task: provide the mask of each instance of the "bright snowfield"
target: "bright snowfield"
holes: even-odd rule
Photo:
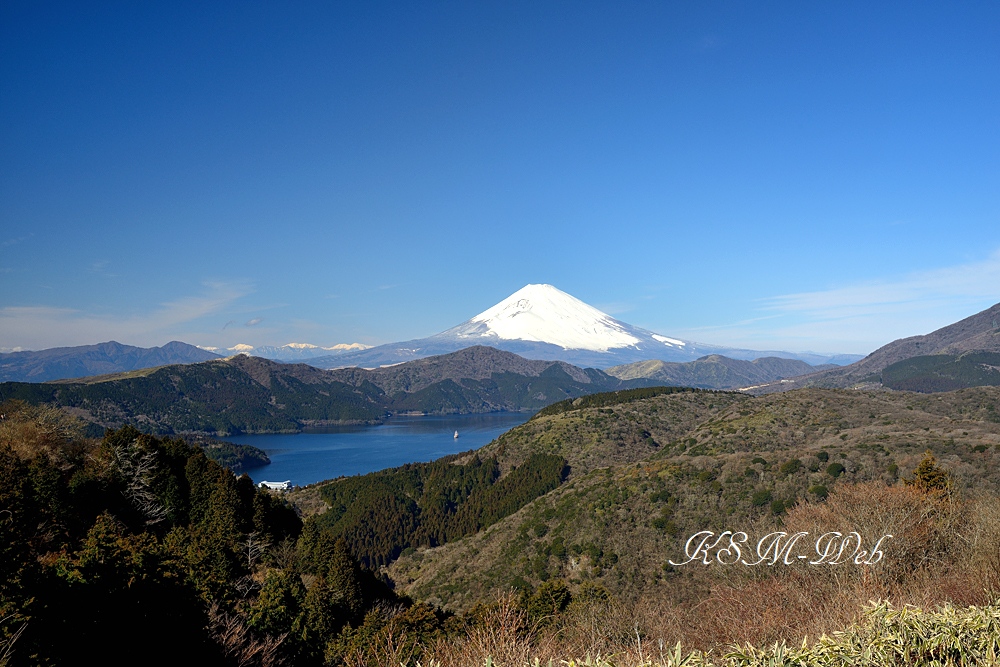
[[[495,337],[504,340],[520,340],[553,344],[563,348],[605,352],[611,349],[637,346],[641,340],[628,332],[627,326],[599,310],[550,285],[544,284],[529,284],[494,306],[473,318],[455,333],[461,337],[470,338]]]

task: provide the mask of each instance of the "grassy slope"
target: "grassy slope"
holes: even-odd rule
[[[683,539],[700,529],[743,530],[755,522],[771,526],[786,505],[797,500],[818,501],[817,486],[832,488],[841,481],[895,480],[900,470],[911,470],[929,448],[951,472],[961,488],[996,494],[1000,491],[1000,414],[1000,389],[980,388],[929,396],[883,392],[871,393],[812,389],[758,398],[726,394],[678,394],[639,401],[612,408],[585,409],[532,420],[489,445],[509,467],[533,450],[560,454],[571,460],[571,481],[479,534],[439,548],[421,550],[394,563],[388,572],[408,594],[460,609],[486,597],[493,588],[558,577],[572,582],[597,581],[624,598],[635,598],[657,587],[674,595],[695,594],[699,582],[663,568],[667,560],[682,553]],[[782,466],[795,458],[801,462],[797,470],[783,472]],[[845,468],[837,477],[826,470],[835,462]],[[649,446],[646,433],[660,446]],[[826,451],[828,462],[816,457]]]

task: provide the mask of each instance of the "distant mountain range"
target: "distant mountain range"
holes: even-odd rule
[[[691,362],[666,362],[658,360],[644,361],[604,369],[608,374],[623,380],[645,379],[669,386],[683,386],[710,389],[734,389],[803,375],[823,370],[799,360],[773,357],[762,357],[752,361],[733,359],[719,355],[710,355]]]
[[[342,344],[326,347],[303,343],[292,343],[281,346],[255,346],[239,344],[230,348],[198,347],[174,340],[160,347],[142,348],[110,341],[94,345],[54,348],[37,351],[23,351],[0,354],[0,381],[45,382],[60,379],[70,379],[138,370],[166,365],[196,363],[241,354],[285,362],[308,361],[318,357],[335,358],[339,355],[366,350],[371,347],[360,343]]]
[[[218,354],[178,341],[172,341],[160,347],[142,348],[111,341],[94,345],[54,348],[38,351],[13,352],[0,354],[0,381],[45,382],[58,379],[76,378],[137,370],[171,364],[197,363],[220,358]]]
[[[559,361],[532,361],[494,348],[475,346],[447,355],[376,370],[353,368],[329,371],[302,364],[286,364],[244,355],[192,364],[167,366],[93,378],[42,383],[7,382],[0,384],[0,402],[10,399],[57,405],[99,427],[116,427],[128,423],[153,433],[197,433],[219,435],[246,432],[297,431],[307,426],[340,423],[375,423],[396,412],[409,412],[457,414],[502,411],[535,410],[558,401],[594,393],[647,386],[648,380],[621,380],[594,369],[582,369]]]
[[[451,352],[474,345],[487,345],[533,359],[559,360],[583,367],[607,368],[613,366],[654,359],[677,362],[692,361],[708,355],[723,355],[730,358],[750,360],[765,357],[796,359],[812,364],[846,364],[857,360],[861,355],[825,355],[776,351],[759,351],[703,344],[663,335],[624,323],[552,286],[541,284],[526,286],[492,307],[463,323],[427,338],[377,346],[366,350],[310,359],[308,363],[324,368],[355,366],[373,368]]]
[[[803,387],[848,388],[872,388],[881,387],[927,391],[951,390],[965,387],[998,384],[996,353],[1000,353],[1000,303],[988,309],[928,334],[899,339],[880,348],[853,364],[749,388],[753,393],[769,393]]]

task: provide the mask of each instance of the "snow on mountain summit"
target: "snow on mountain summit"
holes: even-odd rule
[[[347,351],[335,356],[320,357],[309,362],[322,368],[355,367],[374,368],[452,352],[477,345],[488,346],[514,353],[528,359],[560,360],[582,367],[601,368],[653,359],[671,362],[685,362],[716,353],[735,359],[751,360],[766,356],[803,358],[792,353],[749,350],[693,342],[667,336],[622,322],[551,285],[529,284],[480,314],[454,327],[425,338],[386,344],[363,350]],[[826,363],[825,359],[815,354],[803,359],[809,363]]]
[[[547,343],[569,349],[605,352],[611,349],[633,347],[640,343],[640,339],[629,332],[629,327],[597,309],[550,285],[544,284],[529,284],[502,301],[449,332],[463,338],[494,338],[504,340],[517,340]]]

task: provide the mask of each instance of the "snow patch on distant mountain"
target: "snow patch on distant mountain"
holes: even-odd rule
[[[343,351],[364,350],[369,349],[373,346],[359,343],[352,343],[348,344],[340,343],[342,344],[337,344],[331,347],[324,347],[323,350],[328,351]]]
[[[277,361],[299,361],[340,354],[364,351],[372,346],[359,343],[342,343],[327,347],[306,343],[290,343],[280,346],[255,346],[241,343],[225,349],[230,354],[245,354],[249,356],[261,357]],[[217,352],[219,348],[202,348]]]
[[[480,339],[489,338],[547,343],[569,349],[605,352],[611,349],[633,347],[640,343],[640,339],[630,334],[625,326],[599,310],[550,285],[542,284],[529,284],[494,306],[448,332],[462,338],[469,338],[469,345],[484,343]]]

